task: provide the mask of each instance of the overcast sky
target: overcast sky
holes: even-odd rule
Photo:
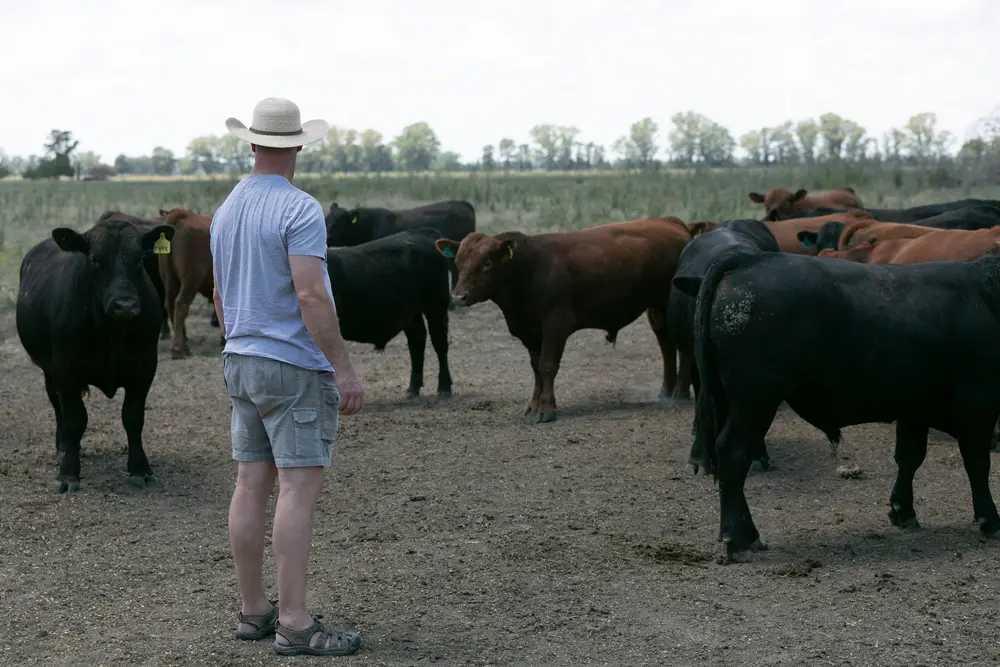
[[[39,153],[50,128],[69,129],[80,141],[80,150],[94,150],[108,163],[119,153],[144,154],[159,144],[182,154],[192,136],[225,132],[224,120],[232,114],[249,125],[254,103],[266,96],[288,97],[299,104],[304,120],[320,117],[337,126],[380,130],[388,141],[410,122],[428,121],[446,148],[472,159],[504,136],[526,142],[532,125],[545,122],[577,126],[583,140],[609,145],[634,121],[648,115],[660,124],[662,146],[671,114],[691,108],[727,126],[735,137],[750,129],[834,111],[877,134],[921,111],[937,111],[940,125],[963,138],[974,121],[1000,105],[1000,0],[369,0],[113,1],[0,0],[0,146],[10,154]]]

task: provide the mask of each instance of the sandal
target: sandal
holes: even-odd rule
[[[324,656],[344,656],[354,654],[360,648],[360,635],[356,633],[330,629],[319,621],[319,617],[313,617],[313,625],[301,630],[292,630],[277,623],[275,630],[276,636],[273,646],[276,653],[285,656],[303,655]],[[290,643],[282,644],[277,641],[277,634],[281,635]],[[313,635],[317,635],[315,642],[311,642]]]
[[[234,638],[241,640],[258,640],[274,634],[277,622],[279,610],[277,605],[277,601],[270,601],[272,605],[271,610],[265,614],[261,615],[245,615],[241,612],[238,613],[238,623],[252,625],[257,629],[252,631],[242,631],[238,629],[233,631]]]

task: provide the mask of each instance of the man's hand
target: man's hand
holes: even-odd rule
[[[352,415],[360,412],[363,406],[364,393],[364,389],[361,381],[354,372],[353,367],[350,367],[338,373],[336,381],[341,398],[339,408],[341,413],[347,415]]]

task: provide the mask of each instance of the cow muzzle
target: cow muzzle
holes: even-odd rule
[[[467,295],[461,294],[456,294],[452,293],[452,302],[455,308],[463,308],[468,306],[468,299]]]
[[[116,299],[111,301],[108,308],[108,314],[116,321],[127,321],[139,315],[140,311],[140,305],[138,299]]]

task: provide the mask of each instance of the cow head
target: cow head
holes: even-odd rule
[[[752,202],[764,205],[766,221],[777,221],[790,217],[799,211],[795,205],[809,193],[806,189],[801,189],[792,194],[787,188],[771,188],[764,196],[757,192],[750,192],[749,197]]]
[[[334,247],[346,245],[351,245],[349,241],[352,234],[352,226],[357,224],[358,218],[357,211],[343,208],[339,206],[337,202],[333,202],[325,218],[327,231],[327,243],[328,247]]]
[[[521,234],[504,233],[502,238],[489,236],[480,232],[474,232],[464,237],[460,243],[450,239],[442,238],[434,242],[438,252],[456,262],[458,270],[458,279],[452,293],[454,302],[457,307],[470,306],[489,299],[498,281],[502,280],[509,262],[514,258],[516,250],[526,237]]]
[[[139,286],[143,280],[149,280],[145,274],[144,260],[154,253],[154,245],[161,241],[161,236],[169,243],[175,232],[174,226],[158,225],[143,233],[129,222],[122,220],[104,219],[82,234],[69,228],[55,228],[50,235],[63,251],[80,253],[87,258],[86,269],[88,281],[106,315],[117,321],[125,321],[139,315],[141,308]]]

